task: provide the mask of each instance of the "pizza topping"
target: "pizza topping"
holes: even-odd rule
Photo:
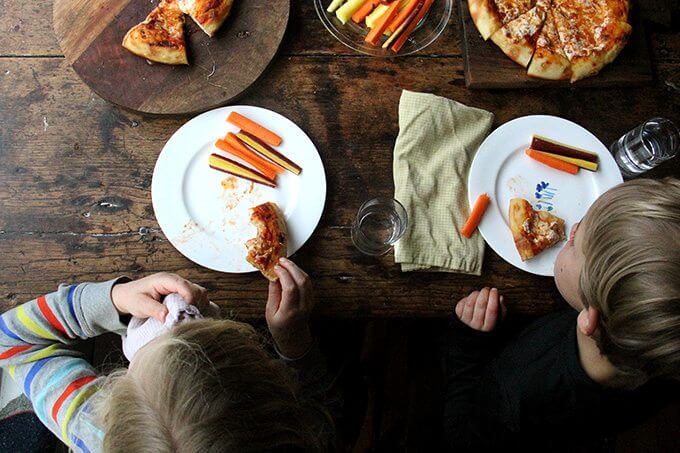
[[[270,280],[274,281],[278,278],[273,270],[279,259],[287,254],[287,233],[285,223],[282,215],[277,205],[271,202],[266,202],[251,209],[251,221],[257,228],[257,236],[247,241],[246,245],[248,252],[247,261],[257,268]]]

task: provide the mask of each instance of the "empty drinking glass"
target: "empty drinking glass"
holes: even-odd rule
[[[388,252],[394,243],[398,241],[406,230],[408,223],[408,218],[405,208],[397,200],[384,198],[374,198],[363,203],[359,210],[352,226],[351,235],[353,243],[362,253],[375,256],[382,255]]]
[[[646,121],[620,138],[609,147],[624,177],[629,178],[634,177],[657,166],[661,163],[672,158],[677,154],[680,141],[680,132],[673,122],[664,118],[656,117]]]

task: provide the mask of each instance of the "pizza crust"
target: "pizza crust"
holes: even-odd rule
[[[257,234],[255,238],[251,239],[246,242],[246,247],[248,251],[247,261],[259,270],[269,281],[277,281],[278,277],[274,271],[274,268],[281,257],[287,256],[287,239],[288,235],[284,217],[277,205],[271,201],[257,206],[251,209],[251,221],[257,228]]]
[[[233,4],[233,0],[179,0],[180,9],[191,17],[208,36],[212,37],[224,22],[228,16],[231,10]]]
[[[527,72],[529,76],[543,79],[554,80],[570,79],[571,75],[571,66],[569,61],[563,51],[561,42],[558,35],[554,20],[553,12],[549,10],[546,13],[546,20],[537,39],[536,44],[535,51]]]
[[[131,52],[139,56],[155,62],[173,65],[188,64],[184,34],[184,20],[183,15],[174,0],[163,0],[157,7],[152,10],[144,21],[130,29],[123,38],[122,46]]]
[[[469,0],[468,5],[470,14],[477,28],[484,40],[486,40],[495,32],[503,26],[502,23],[494,11],[493,0]]]
[[[545,19],[545,11],[539,7],[534,7],[529,11],[510,22],[494,33],[491,37],[492,41],[499,46],[504,53],[515,62],[525,67],[529,64],[535,49],[535,43]]]

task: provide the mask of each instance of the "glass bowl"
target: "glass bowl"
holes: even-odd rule
[[[344,25],[339,21],[334,13],[328,13],[326,9],[332,0],[314,0],[315,8],[320,20],[329,32],[339,41],[346,46],[360,53],[378,57],[388,57],[413,54],[424,49],[439,37],[447,25],[452,12],[453,0],[435,0],[427,14],[421,21],[398,53],[396,54],[388,49],[383,49],[379,46],[373,46],[363,41],[369,30],[363,25],[356,24],[351,19]],[[385,38],[381,38],[381,45]]]

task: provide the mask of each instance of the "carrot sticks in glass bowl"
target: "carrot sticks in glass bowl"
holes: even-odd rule
[[[357,51],[374,56],[384,56],[407,55],[424,49],[440,36],[450,19],[454,0],[314,0],[317,13],[323,24],[333,36],[347,46]]]

